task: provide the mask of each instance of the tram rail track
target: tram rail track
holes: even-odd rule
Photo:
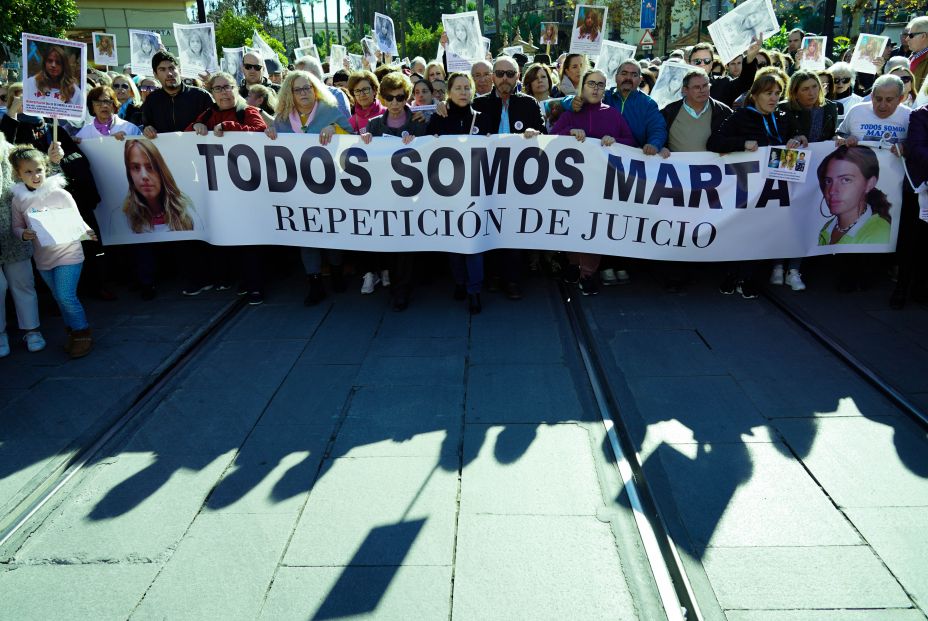
[[[4,515],[0,515],[0,559],[8,557],[8,551],[17,547],[41,524],[41,517],[48,514],[60,492],[108,445],[139,425],[146,414],[155,408],[163,391],[213,339],[216,335],[236,317],[246,306],[242,298],[237,298],[211,316],[204,325],[186,339],[160,366],[151,376],[149,380],[127,405],[64,450],[74,452],[69,457],[60,460],[44,473],[44,479],[14,507]]]

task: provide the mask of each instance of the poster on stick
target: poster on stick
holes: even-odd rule
[[[87,69],[87,51],[84,43],[26,33],[22,34],[23,112],[28,115],[80,120],[85,116],[85,93],[83,77]]]

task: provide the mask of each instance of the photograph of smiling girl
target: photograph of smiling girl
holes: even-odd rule
[[[600,55],[604,35],[603,30],[607,22],[608,8],[599,6],[577,5],[575,12],[575,17],[569,49],[570,53],[581,53],[596,56]]]
[[[74,119],[84,119],[84,93],[82,76],[86,74],[86,44],[24,33],[22,45],[23,99],[23,112],[30,115]]]
[[[185,25],[174,23],[174,34],[178,47],[181,76],[194,78],[203,73],[214,73],[218,67],[213,23]]]
[[[99,66],[118,66],[118,59],[115,35],[113,34],[98,32],[92,32],[93,50],[93,62]]]

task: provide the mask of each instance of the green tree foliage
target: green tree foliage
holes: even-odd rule
[[[1,12],[0,27],[0,60],[5,61],[21,48],[21,37],[23,32],[54,37],[62,37],[66,31],[74,25],[78,12],[75,0],[12,0],[12,6]]]
[[[434,58],[438,45],[442,30],[440,19],[433,29],[428,27],[419,22],[408,22],[406,38],[406,51],[409,58],[413,58],[417,56],[421,56],[427,59]]]
[[[286,67],[287,63],[287,51],[284,45],[278,40],[270,36],[266,31],[262,23],[253,15],[242,16],[227,8],[221,15],[213,16],[216,36],[217,48],[227,47],[231,48],[251,45],[253,33],[256,30],[272,49],[278,54],[280,60]]]

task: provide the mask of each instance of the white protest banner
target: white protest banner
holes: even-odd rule
[[[45,247],[89,239],[86,233],[90,229],[84,222],[77,208],[29,210],[26,214],[29,224],[29,228],[35,231],[39,245]]]
[[[376,138],[367,146],[357,136],[336,136],[328,146],[320,146],[317,137],[282,133],[274,142],[261,133],[226,133],[223,137],[160,133],[156,140],[99,138],[83,140],[81,148],[88,157],[103,197],[96,213],[106,245],[198,238],[217,245],[270,244],[375,251],[436,251],[471,253],[497,248],[545,249],[682,261],[746,260],[852,252],[892,252],[899,224],[903,172],[901,160],[887,151],[863,146],[835,148],[831,141],[810,146],[817,173],[807,184],[768,179],[761,168],[769,162],[769,149],[721,156],[713,153],[676,153],[667,159],[644,156],[640,149],[557,136],[419,137],[409,144]],[[821,188],[829,186],[852,166],[877,184],[872,192],[863,184],[823,197]],[[161,213],[166,216],[155,225],[149,216]]]
[[[448,36],[448,46],[449,60],[453,56],[471,63],[483,59],[485,55],[478,15],[476,11],[470,11],[454,14],[442,14],[442,21],[443,27]]]
[[[866,34],[860,34],[849,64],[859,73],[874,74],[879,74],[882,66],[882,60],[883,53],[888,43],[889,38],[885,36]]]
[[[781,179],[792,182],[805,183],[809,165],[813,164],[810,149],[788,149],[784,147],[771,147],[766,169],[767,177],[773,179]]]
[[[569,49],[570,53],[581,53],[593,56],[598,56],[601,50],[608,11],[608,7],[577,4],[575,11],[575,17]]]
[[[118,66],[118,58],[115,34],[99,32],[93,32],[92,36],[94,57],[93,62],[99,66]]]
[[[150,62],[155,53],[163,47],[162,44],[160,34],[149,31],[130,29],[129,32],[131,65],[131,73],[144,76],[154,76],[154,72]]]
[[[22,33],[23,112],[28,115],[83,120],[85,115],[85,94],[83,77],[86,73],[87,51],[84,43],[31,34]]]
[[[691,66],[680,61],[672,60],[661,65],[660,72],[650,95],[660,109],[671,103],[682,98],[682,86],[685,75],[692,70]]]
[[[178,46],[180,66],[181,76],[195,78],[203,73],[210,74],[215,72],[218,67],[214,29],[214,25],[208,22],[200,24],[173,24],[175,40]]]
[[[385,54],[398,55],[394,24],[392,18],[386,15],[375,12],[373,28],[374,28],[373,37],[378,49]]]
[[[827,37],[821,36],[806,36],[802,39],[800,51],[798,55],[799,65],[802,69],[816,71],[823,70],[826,68],[825,59],[825,53],[827,42]]]
[[[615,77],[619,67],[625,60],[634,59],[637,47],[621,43],[605,40],[603,44],[601,51],[596,61],[595,68],[603,72],[607,80],[607,87],[611,87],[616,86]]]
[[[722,61],[726,64],[747,50],[751,43],[752,39],[762,35],[765,39],[779,32],[780,28],[772,5],[771,0],[746,0],[708,26],[709,33]]]

